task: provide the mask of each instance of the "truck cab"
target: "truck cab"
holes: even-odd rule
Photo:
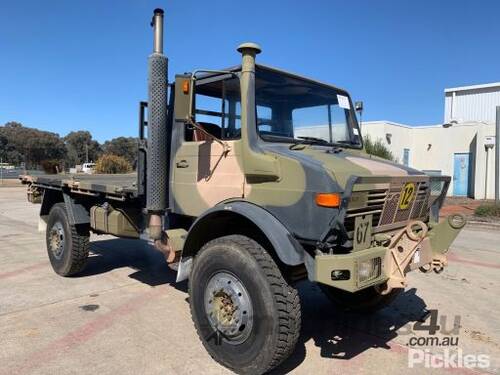
[[[235,206],[243,212],[254,211],[271,216],[282,225],[291,246],[292,252],[275,249],[287,265],[297,266],[303,263],[310,279],[344,291],[355,292],[371,287],[386,295],[406,285],[404,269],[425,267],[432,263],[432,269],[439,270],[445,265],[441,246],[436,254],[429,244],[434,232],[429,230],[438,225],[438,212],[449,184],[449,177],[430,177],[417,170],[366,154],[352,101],[347,91],[325,83],[256,63],[255,58],[261,47],[248,42],[237,49],[243,54],[243,65],[226,70],[202,71],[177,76],[171,92],[174,99],[171,131],[170,196],[172,214],[196,218],[192,230],[209,218],[212,226],[216,228],[218,219],[223,223],[234,216]],[[188,268],[188,272],[181,272],[180,279],[189,272],[190,252],[185,248],[181,264]],[[464,224],[463,218],[454,216],[455,223],[446,228],[454,233]],[[358,276],[360,264],[366,275]],[[391,248],[401,248],[394,257]]]

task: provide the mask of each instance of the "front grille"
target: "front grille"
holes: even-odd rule
[[[377,227],[382,214],[387,195],[387,189],[378,189],[376,190],[372,190],[367,192],[367,202],[365,206],[358,208],[347,209],[347,212],[344,224],[347,232],[352,232],[354,228],[355,217],[359,216],[363,216],[369,214],[373,215],[372,223],[372,227]]]
[[[415,182],[416,188],[416,192],[415,197],[408,207],[404,209],[399,208],[399,204],[402,190],[406,183],[407,182],[393,183],[390,186],[385,206],[383,210],[383,214],[379,223],[379,226],[383,226],[407,221],[411,219],[424,218],[427,212],[427,202],[430,190],[428,181],[421,181],[419,182]]]
[[[372,224],[373,232],[380,232],[386,229],[403,226],[407,221],[416,219],[425,220],[428,214],[428,205],[430,188],[428,180],[404,179],[399,179],[396,181],[392,181],[386,184],[386,188],[375,189],[357,193],[367,194],[366,204],[361,207],[351,208],[347,208],[344,225],[347,232],[351,235],[354,230],[354,224],[356,216],[373,215]],[[401,209],[399,205],[401,197],[401,193],[406,183],[412,181],[415,185],[416,191],[415,196],[407,208]]]

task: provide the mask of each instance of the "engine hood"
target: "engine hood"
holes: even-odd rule
[[[304,163],[307,159],[314,164],[320,163],[323,169],[334,178],[341,187],[345,189],[348,179],[352,176],[359,176],[363,177],[368,176],[401,176],[424,175],[421,171],[368,154],[361,150],[341,149],[343,150],[334,150],[330,147],[316,146],[306,146],[302,149],[291,149],[281,146],[279,152],[282,155],[301,160]]]

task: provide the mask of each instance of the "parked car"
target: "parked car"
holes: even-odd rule
[[[82,167],[82,172],[87,174],[91,174],[95,173],[95,163],[89,162],[91,163],[84,163]]]

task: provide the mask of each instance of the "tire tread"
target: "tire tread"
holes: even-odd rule
[[[61,209],[64,217],[59,219],[68,222],[71,238],[71,245],[69,251],[71,251],[71,263],[69,269],[59,273],[63,276],[72,276],[82,271],[86,264],[89,253],[90,242],[89,239],[89,231],[87,226],[77,226],[69,224],[67,215],[66,204],[62,202],[55,204],[51,209],[50,214],[55,215],[60,215],[56,212]]]
[[[273,352],[272,358],[262,372],[265,373],[280,365],[293,351],[300,335],[301,319],[301,312],[300,301],[298,291],[287,283],[283,277],[277,265],[267,251],[255,241],[243,235],[229,235],[212,240],[204,245],[198,254],[200,254],[206,249],[218,243],[224,243],[231,242],[242,248],[250,254],[257,262],[260,268],[263,272],[271,288],[273,295],[279,322],[278,327],[276,346],[272,348]],[[196,329],[198,336],[209,353],[211,353],[201,334],[195,324]],[[192,310],[190,315],[194,316]],[[231,368],[236,371],[240,369]],[[188,287],[191,288],[191,282]]]

